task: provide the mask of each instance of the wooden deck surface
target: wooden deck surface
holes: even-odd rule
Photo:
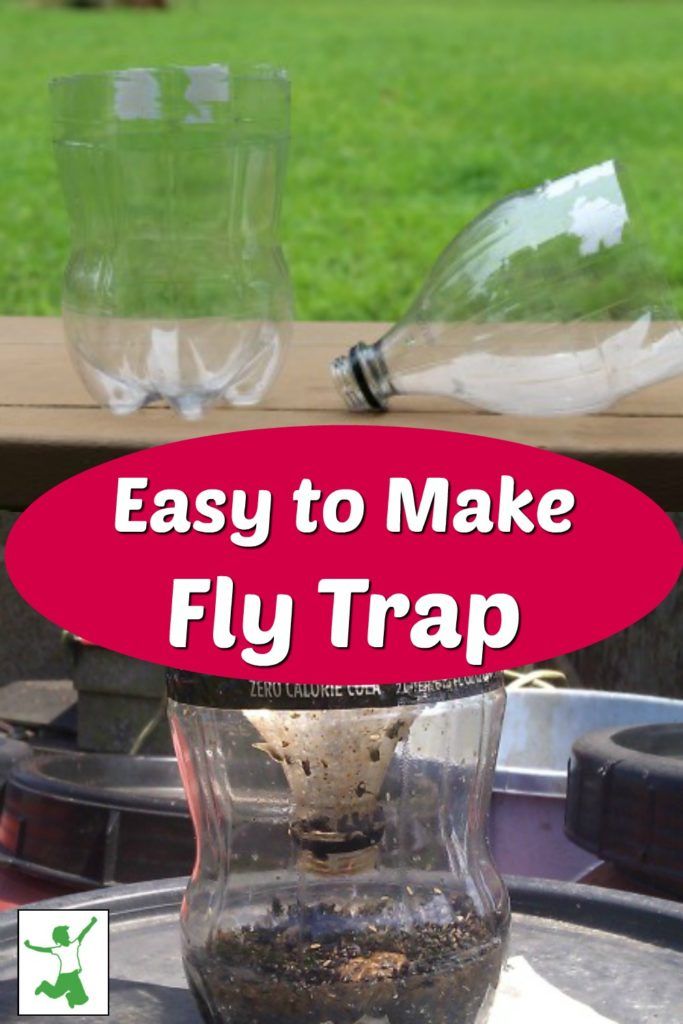
[[[69,361],[59,318],[0,318],[0,508],[23,508],[39,494],[69,475],[117,455],[151,445],[204,434],[273,426],[336,423],[364,423],[427,427],[468,432],[524,442],[567,454],[611,471],[644,490],[668,510],[683,510],[683,377],[670,380],[627,397],[603,414],[578,417],[534,418],[493,415],[440,399],[425,397],[396,399],[390,413],[359,415],[346,412],[327,372],[330,360],[358,340],[375,341],[385,325],[374,323],[297,323],[284,370],[263,405],[248,409],[217,408],[198,423],[186,423],[164,408],[151,408],[122,419],[96,407]]]

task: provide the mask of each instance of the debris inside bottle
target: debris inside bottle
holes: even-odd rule
[[[218,931],[202,952],[196,951],[185,961],[189,980],[207,1021],[216,1024],[237,1024],[249,1019],[250,1024],[354,1024],[362,1017],[385,1018],[392,1024],[477,1024],[483,1006],[493,994],[505,951],[499,925],[489,924],[475,913],[465,896],[450,897],[435,891],[431,903],[422,906],[420,922],[401,921],[397,902],[385,896],[353,910],[323,903],[307,907],[295,902],[286,908],[276,899],[261,920],[233,931]]]

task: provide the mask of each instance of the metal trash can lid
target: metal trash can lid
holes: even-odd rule
[[[62,751],[38,754],[15,765],[7,782],[0,820],[0,855],[22,871],[81,888],[150,880],[190,871],[195,853],[194,836],[175,757],[137,756]]]
[[[511,953],[525,956],[540,974],[563,991],[622,1024],[660,1024],[679,1020],[683,996],[683,906],[672,902],[564,883],[514,879],[509,881],[513,910]],[[186,882],[185,878],[88,892],[35,905],[43,908],[110,909],[110,1018],[116,1024],[142,1021],[147,1024],[200,1024],[200,1018],[186,985],[180,958],[179,909]],[[16,913],[0,913],[0,1020],[13,1020],[16,1013]],[[34,1017],[36,1023],[85,1021],[87,1017]]]
[[[568,777],[565,829],[570,839],[604,859],[646,876],[672,892],[683,892],[683,722],[679,723],[605,729],[589,733],[574,742]]]
[[[520,690],[508,692],[506,709],[497,764],[494,788],[500,792],[512,792],[565,798],[567,767],[573,741],[585,734],[598,729],[676,722],[683,720],[683,701],[649,696],[563,688],[554,690]]]

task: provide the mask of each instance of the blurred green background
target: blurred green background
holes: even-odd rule
[[[292,146],[282,236],[296,287],[299,319],[395,319],[403,310],[441,248],[471,218],[503,194],[616,155],[626,165],[651,242],[661,257],[679,307],[683,309],[683,4],[678,0],[253,0],[178,0],[166,11],[125,9],[79,10],[8,0],[0,0],[0,64],[3,88],[0,121],[0,314],[57,313],[61,276],[68,245],[66,220],[52,159],[46,85],[53,75],[120,67],[219,61],[266,62],[287,66],[293,82]]]

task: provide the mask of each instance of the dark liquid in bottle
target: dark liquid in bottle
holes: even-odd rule
[[[329,927],[302,926],[300,912],[293,924],[287,912],[276,928],[252,928],[219,934],[204,950],[186,954],[185,966],[191,988],[207,1024],[355,1024],[362,1018],[386,1018],[390,1024],[476,1024],[495,990],[505,951],[505,926],[496,934],[479,918],[465,912],[448,923],[421,923],[407,931],[375,925],[358,930],[350,919],[343,929],[341,916],[330,908],[321,908],[318,923],[328,924],[334,916],[334,935]]]

